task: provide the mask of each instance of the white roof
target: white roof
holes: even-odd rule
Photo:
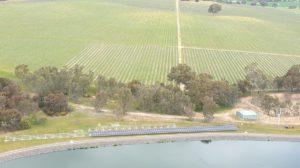
[[[257,113],[251,110],[248,110],[242,109],[237,111],[244,115],[257,115]]]

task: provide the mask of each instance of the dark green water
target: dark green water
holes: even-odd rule
[[[214,141],[208,144],[198,141],[193,142],[184,142],[157,144],[151,144],[135,145],[111,147],[83,150],[69,151],[53,153],[15,160],[2,164],[0,168],[300,168],[300,143],[290,142],[265,142],[243,141]]]

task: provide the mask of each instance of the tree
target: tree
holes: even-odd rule
[[[18,65],[15,69],[16,76],[20,79],[27,88],[33,92],[37,93],[41,99],[46,96],[50,93],[55,93],[59,92],[63,93],[73,100],[77,100],[80,96],[84,96],[87,93],[91,83],[93,80],[93,74],[91,71],[88,73],[84,73],[82,66],[76,65],[71,68],[65,68],[59,69],[55,67],[43,67],[33,72],[29,72],[27,65]]]
[[[26,75],[28,75],[30,71],[29,70],[28,66],[23,64],[22,65],[18,65],[15,69],[15,73],[17,78],[21,79],[25,79],[26,77]]]
[[[284,78],[282,77],[276,76],[273,81],[274,89],[275,87],[278,91],[284,87]]]
[[[102,90],[98,91],[98,92],[96,96],[95,105],[95,109],[97,112],[101,112],[104,106],[105,106],[109,99],[108,100],[108,96],[106,92]]]
[[[27,94],[21,91],[20,87],[15,83],[7,79],[1,78],[0,79],[0,110],[11,109],[15,109],[22,113],[27,115],[32,112],[38,110],[38,105],[37,101],[34,101],[29,94]]]
[[[239,97],[239,93],[238,88],[229,84],[230,83],[224,80],[219,80],[221,81],[214,81],[212,86],[213,92],[213,98],[216,103],[221,106],[233,106],[237,101]]]
[[[168,85],[168,86],[161,85],[155,84],[157,85],[149,86],[142,86],[140,89],[140,94],[137,100],[138,109],[141,110],[149,112],[158,112],[163,114],[178,115],[185,115],[191,119],[192,119],[194,115],[193,108],[194,110],[194,105],[191,101],[189,97],[182,91],[177,87],[172,86]]]
[[[264,6],[268,6],[268,2],[263,0],[262,0],[259,2],[261,6],[266,7]]]
[[[139,95],[139,91],[142,85],[140,81],[136,80],[133,80],[127,84],[127,87],[130,89],[133,96],[138,97]]]
[[[185,85],[195,77],[195,72],[193,72],[189,66],[185,64],[180,64],[175,67],[173,67],[172,66],[171,71],[167,76],[169,81],[175,81],[177,85],[182,84],[184,84]]]
[[[17,130],[22,119],[22,116],[20,112],[14,109],[8,109],[6,110],[0,110],[0,128],[4,130],[12,131],[13,130]]]
[[[293,92],[295,90],[299,91],[300,89],[300,65],[295,65],[291,67],[288,71],[283,77],[283,85],[286,89],[290,89]]]
[[[273,7],[275,8],[278,7],[278,3],[273,3],[272,6]]]
[[[44,97],[43,100],[42,108],[45,113],[50,116],[61,115],[68,111],[68,102],[65,95],[62,93],[50,93],[49,95]],[[64,113],[62,113],[63,111]]]
[[[215,14],[221,11],[222,10],[222,6],[219,4],[213,3],[215,4],[210,5],[208,11],[210,13]]]
[[[297,104],[293,106],[293,113],[295,116],[299,116],[300,114],[300,103],[297,103]]]
[[[30,97],[29,95],[22,95],[25,97],[22,97],[20,101],[17,102],[19,103],[17,103],[15,108],[19,111],[23,113],[24,115],[28,115],[33,112],[39,111],[39,109],[37,101],[35,101],[31,98]]]
[[[267,75],[261,70],[258,68],[258,64],[256,63],[252,63],[245,67],[246,76],[246,80],[250,82],[251,86],[251,90],[254,91],[264,91],[271,86],[271,77]]]
[[[213,97],[213,83],[212,76],[208,75],[210,74],[203,73],[196,76],[195,79],[192,80],[187,84],[186,89],[187,94],[191,99],[194,104],[199,107],[203,106],[203,101],[205,96]]]
[[[246,80],[238,80],[237,82],[237,86],[239,90],[242,94],[243,95],[248,95],[246,94],[250,93],[251,89],[251,86],[250,81]]]
[[[188,102],[186,102],[183,106],[183,114],[189,118],[189,120],[193,120],[193,119],[195,115],[194,108],[194,104],[188,100]]]
[[[214,112],[217,106],[212,97],[210,97],[206,96],[205,98],[204,96],[203,105],[203,114],[205,118],[205,121],[211,121],[213,118]]]
[[[133,97],[130,89],[126,87],[121,87],[118,91],[116,95],[116,99],[118,107],[119,107],[117,111],[116,110],[116,114],[117,118],[119,118],[123,117],[127,113],[129,109],[132,104]]]
[[[271,96],[267,95],[266,94],[263,98],[260,106],[263,108],[267,115],[271,115],[271,111],[272,111],[276,112],[280,107],[281,104],[278,98],[276,97]]]
[[[84,69],[82,66],[76,65],[75,66],[69,69],[64,73],[69,74],[69,78],[67,86],[68,88],[68,94],[71,99],[76,101],[80,96],[85,96],[83,95],[87,94],[89,87],[90,89],[90,84],[92,83],[94,74],[93,73],[92,71],[87,72],[89,73],[84,73],[83,70]],[[66,69],[62,70],[60,71],[62,72]]]
[[[96,84],[96,90],[97,92],[101,90],[106,92],[107,96],[111,99],[114,98],[115,95],[118,91],[120,87],[124,86],[124,84],[117,82],[116,79],[113,78],[107,79],[103,76],[101,76],[101,75],[97,77]]]
[[[0,99],[0,110],[4,110],[6,108],[6,104],[7,100],[6,101],[6,96],[2,96],[1,94]]]

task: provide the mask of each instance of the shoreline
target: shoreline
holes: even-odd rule
[[[13,160],[25,157],[29,157],[48,153],[64,151],[76,149],[84,149],[102,147],[106,147],[124,145],[144,144],[155,143],[179,142],[182,141],[199,141],[203,140],[224,141],[236,140],[243,141],[281,141],[296,142],[300,142],[300,136],[291,135],[269,134],[255,134],[247,133],[249,134],[241,133],[190,133],[186,134],[175,134],[153,135],[127,136],[100,138],[76,141],[75,139],[72,143],[70,141],[66,142],[62,142],[42,145],[19,149],[7,152],[0,153],[0,163],[2,163]]]

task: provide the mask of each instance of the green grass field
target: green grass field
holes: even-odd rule
[[[0,34],[0,76],[13,78],[13,67],[19,64],[28,64],[33,70],[43,66],[71,66],[77,63],[96,73],[112,77],[125,82],[134,79],[142,80],[144,83],[167,82],[166,76],[171,67],[178,64],[177,41],[177,30],[175,0],[80,0],[42,1],[44,2],[34,1],[23,2],[18,0],[0,4],[1,27]],[[180,2],[180,20],[182,44],[184,48],[182,52],[183,62],[189,64],[196,72],[209,72],[218,79],[224,78],[232,82],[243,77],[243,67],[252,62],[258,62],[261,68],[271,75],[283,75],[291,65],[300,63],[300,14],[298,9],[291,10],[221,4],[223,8],[222,12],[214,16],[207,13],[209,2],[192,3],[186,2]]]

